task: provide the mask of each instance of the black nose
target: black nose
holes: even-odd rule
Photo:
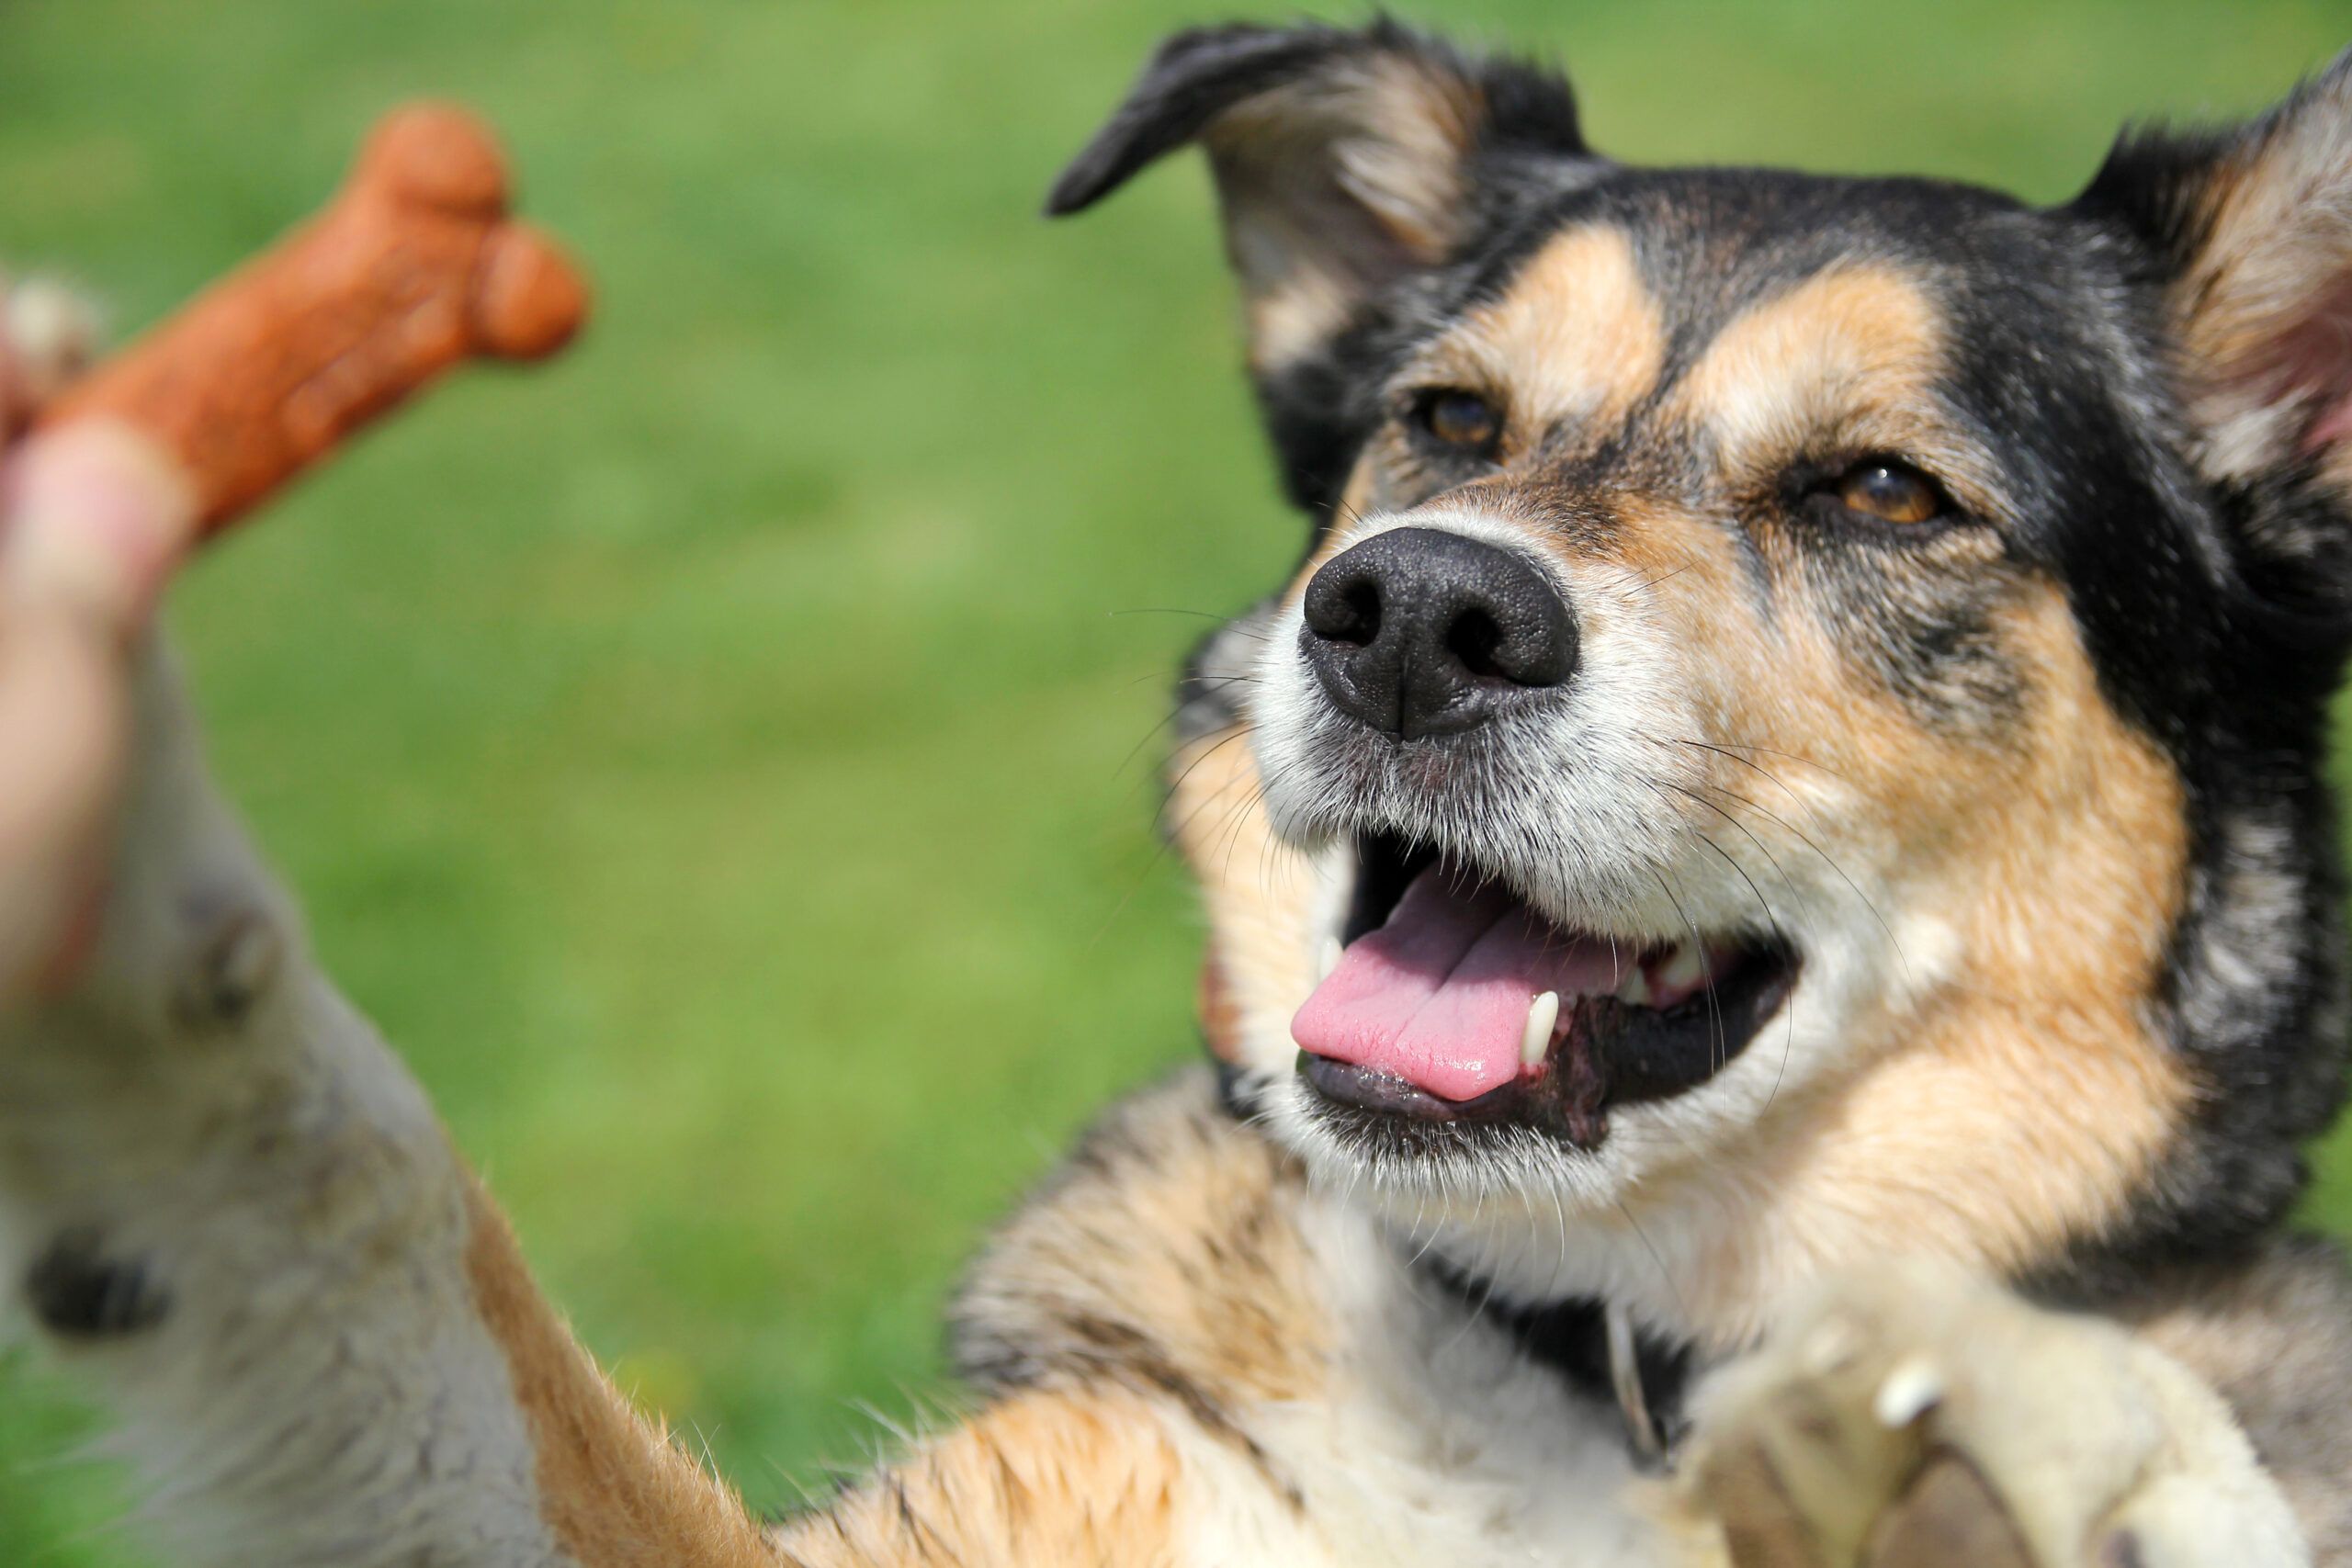
[[[1528,558],[1454,532],[1408,526],[1381,534],[1340,554],[1317,571],[1305,591],[1302,649],[1334,705],[1373,728],[1405,739],[1459,733],[1480,724],[1532,692],[1564,683],[1577,666],[1577,621],[1564,598]]]

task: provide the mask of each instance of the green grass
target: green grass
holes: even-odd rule
[[[1151,785],[1124,757],[1157,720],[1162,676],[1198,623],[1125,609],[1236,607],[1293,558],[1300,527],[1275,504],[1229,338],[1230,310],[1197,166],[1156,175],[1094,220],[1052,229],[1032,216],[1045,186],[1162,28],[1227,6],[1018,0],[549,1],[75,0],[0,8],[0,254],[78,276],[136,328],[309,209],[379,109],[422,92],[481,105],[518,150],[531,210],[571,242],[600,279],[599,322],[575,355],[544,374],[469,378],[356,452],[198,572],[176,604],[225,775],[310,904],[326,958],[408,1055],[512,1211],[550,1287],[624,1379],[697,1433],[762,1506],[870,1445],[870,1417],[937,1385],[934,1314],[957,1261],[1093,1106],[1189,1052],[1194,917],[1149,837]],[[2140,0],[1962,8],[1921,0],[1806,0],[1781,6],[1491,2],[1418,12],[1572,61],[1597,141],[1629,158],[1928,170],[2059,197],[2086,177],[2118,121],[2136,112],[2255,107],[2352,36],[2343,6]],[[0,1368],[0,1563],[78,1568],[143,1562],[107,1529],[118,1482],[103,1465],[60,1461],[90,1426],[51,1385]]]

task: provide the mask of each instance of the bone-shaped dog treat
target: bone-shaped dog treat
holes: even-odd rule
[[[175,316],[74,385],[41,416],[43,428],[90,416],[119,420],[161,444],[193,482],[206,535],[214,534],[371,419],[469,356],[534,359],[560,349],[585,318],[588,291],[578,274],[547,238],[506,219],[509,190],[503,157],[487,131],[467,113],[442,106],[414,106],[390,113],[373,130],[346,185],[320,216],[201,294]]]

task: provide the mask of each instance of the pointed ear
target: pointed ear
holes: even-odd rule
[[[1058,179],[1046,208],[1055,216],[1083,210],[1167,152],[1198,141],[1209,152],[1223,209],[1229,255],[1246,297],[1251,363],[1263,378],[1309,355],[1351,323],[1365,302],[1408,273],[1444,261],[1470,221],[1476,164],[1514,149],[1569,155],[1584,153],[1572,92],[1558,76],[1511,62],[1474,62],[1385,19],[1361,30],[1238,25],[1185,32],[1164,42],[1108,121]]]
[[[2243,492],[2340,507],[2352,503],[2352,51],[2264,116],[2241,127],[2193,135],[2142,134],[2121,141],[2076,208],[2124,222],[2155,248],[2180,366],[2184,403],[2201,467],[2210,480]],[[2271,519],[2277,537],[2256,539],[2275,558],[2311,554],[2310,531],[2279,515]]]

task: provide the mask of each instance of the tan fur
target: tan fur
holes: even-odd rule
[[[774,1561],[786,1568],[906,1568],[1019,1564],[1023,1568],[1093,1568],[1108,1564],[1174,1564],[1180,1508],[1197,1502],[1159,1415],[1139,1396],[1112,1389],[1088,1393],[1044,1393],[1015,1397],[985,1411],[909,1461],[867,1481],[819,1514],[774,1532]]]
[[[2065,1235],[2094,1233],[2143,1187],[2152,1162],[2188,1107],[2189,1085],[2141,1012],[2182,895],[2187,852],[2183,790],[2171,764],[2105,702],[2061,592],[2048,584],[2021,584],[1996,619],[1996,635],[2025,676],[2029,696],[2021,730],[1998,743],[1939,737],[1858,674],[1828,628],[1800,613],[1760,626],[1717,529],[1657,524],[1641,570],[1684,566],[1657,585],[1676,637],[1709,652],[1691,662],[1724,743],[1770,746],[1774,754],[1712,758],[1713,784],[1793,820],[1831,857],[1888,865],[1904,898],[1948,928],[1957,969],[1915,1012],[1891,1011],[1864,1034],[1865,1071],[1823,1094],[1780,1106],[1756,1132],[1755,1162],[1729,1190],[1755,1224],[1726,1225],[1726,1255],[1706,1278],[1726,1326],[1810,1269],[1858,1259],[1894,1236],[2004,1269],[2048,1254]],[[1936,434],[1924,389],[1939,367],[1939,332],[1918,290],[1896,274],[1862,271],[1826,274],[1728,326],[1679,391],[1682,412],[1724,435],[1726,468],[1775,467],[1804,446],[1935,453],[1941,472],[1966,475],[1969,454]]]
[[[1691,1309],[1731,1344],[1753,1330],[1758,1305],[1815,1269],[1861,1261],[1892,1237],[2000,1269],[2046,1256],[2068,1235],[2098,1232],[2132,1199],[2191,1101],[2182,1068],[2141,1012],[2182,894],[2187,849],[2181,786],[2168,761],[2105,705],[2057,591],[2042,589],[2008,618],[2004,634],[2032,661],[2034,702],[2027,733],[2002,749],[1944,742],[1899,717],[1891,700],[1855,682],[1816,631],[1745,647],[1738,618],[1703,570],[1684,570],[1661,592],[1705,597],[1690,623],[1709,627],[1729,678],[1713,695],[1724,739],[1793,754],[1711,759],[1714,784],[1803,826],[1812,842],[1838,860],[1891,857],[1914,898],[1950,931],[1953,970],[1916,1010],[1890,1010],[1861,1028],[1854,1076],[1774,1105],[1721,1198],[1737,1211]],[[1902,842],[1875,842],[1842,811],[1867,797],[1872,820],[1903,824]],[[1631,1202],[1632,1221],[1684,1195],[1661,1188]],[[1742,671],[1770,668],[1770,683],[1737,678]],[[1762,836],[1775,829],[1759,812],[1747,821]]]
[[[1207,963],[1227,1021],[1223,1030],[1209,1019],[1210,1035],[1223,1049],[1247,1020],[1289,1016],[1314,984],[1316,955],[1308,951],[1309,916],[1318,893],[1318,875],[1305,855],[1276,840],[1263,809],[1258,769],[1245,734],[1211,735],[1181,749],[1172,762],[1174,780],[1166,811],[1172,839],[1194,874],[1210,919]]]
[[[1526,265],[1501,299],[1471,311],[1408,376],[1425,381],[1463,385],[1499,398],[1506,411],[1505,457],[1516,457],[1554,426],[1569,424],[1582,444],[1594,443],[1614,432],[1657,383],[1665,358],[1665,333],[1657,304],[1641,277],[1630,236],[1621,228],[1597,225],[1572,229],[1550,240]]]
[[[2189,1100],[2180,1066],[2140,1016],[2182,894],[2186,850],[2182,788],[2169,762],[2106,704],[2059,591],[2031,586],[2002,617],[1998,635],[2027,672],[2031,696],[2023,732],[2001,746],[1939,738],[1860,678],[1828,629],[1801,613],[1760,625],[1721,529],[1636,510],[1631,564],[1656,582],[1668,637],[1706,655],[1690,661],[1718,741],[1785,752],[1710,757],[1713,785],[1792,819],[1833,857],[1889,863],[1913,899],[1951,926],[1959,970],[1917,1012],[1880,1018],[1863,1073],[1811,1099],[1793,1097],[1756,1130],[1755,1161],[1726,1190],[1754,1223],[1731,1224],[1698,1314],[1736,1334],[1753,1328],[1755,1304],[1814,1269],[1860,1260],[1894,1236],[2004,1269],[2047,1254],[2064,1235],[2095,1230],[2136,1191]],[[1966,473],[1966,455],[1938,435],[1926,389],[1940,367],[1940,331],[1917,287],[1895,272],[1861,267],[1822,275],[1726,326],[1677,392],[1678,412],[1721,435],[1726,469],[1777,466],[1805,446],[1939,453],[1942,471]],[[1747,826],[1770,838],[1775,825],[1757,811]]]
[[[734,1497],[647,1424],[607,1382],[534,1285],[508,1224],[476,1182],[471,1189],[466,1269],[481,1315],[505,1353],[516,1397],[531,1432],[546,1521],[557,1540],[582,1568],[752,1568],[774,1560]]]
[[[1244,305],[1246,335],[1251,346],[1250,366],[1261,374],[1272,374],[1314,349],[1344,324],[1357,303],[1358,291],[1348,279],[1316,265],[1302,263],[1287,271],[1280,285],[1248,298]]]
[[[1668,416],[1713,434],[1723,445],[1725,469],[1737,478],[1767,475],[1797,457],[1814,452],[1905,453],[1940,473],[1965,502],[1986,500],[1983,457],[1951,437],[1938,415],[1931,389],[1943,360],[1940,316],[1917,282],[1892,266],[1856,264],[1833,267],[1752,307],[1721,331],[1678,384],[1668,406]]]
[[[1295,1214],[1305,1179],[1291,1159],[1228,1118],[1187,1078],[1121,1106],[1091,1133],[1063,1175],[1000,1232],[957,1303],[959,1357],[987,1375],[1082,1385],[1126,1380],[1179,1397],[1213,1433],[1225,1426],[1224,1411],[1253,1402],[1309,1400],[1320,1393],[1330,1333]]]

